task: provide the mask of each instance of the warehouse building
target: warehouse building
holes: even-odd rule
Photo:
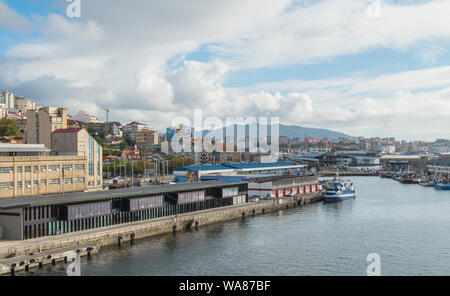
[[[196,183],[167,185],[126,189],[104,192],[75,193],[12,199],[0,200],[0,225],[3,230],[3,239],[11,239],[22,240],[75,232],[138,221],[149,220],[155,218],[171,216],[184,213],[239,204],[247,202],[247,183],[231,183],[215,181]]]
[[[248,183],[248,197],[269,197],[276,198],[308,194],[317,192],[319,179],[315,176],[306,177],[296,176],[275,176],[271,177],[266,177],[247,179]]]
[[[201,166],[194,165],[177,168],[174,171],[175,181],[178,183],[203,180],[208,176],[240,176],[263,175],[275,175],[298,174],[307,167],[303,164],[296,164],[295,162],[287,161],[279,161],[281,162],[267,163],[232,163],[216,165],[199,165]]]

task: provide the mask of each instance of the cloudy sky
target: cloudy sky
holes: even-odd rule
[[[450,138],[450,0],[235,0],[169,0],[161,1],[139,0],[81,0],[81,18],[69,18],[65,10],[70,3],[65,0],[0,0],[0,87],[31,98],[42,105],[68,107],[71,114],[86,111],[105,120],[104,107],[111,107],[110,119],[126,123],[133,120],[143,121],[162,131],[177,115],[192,118],[193,109],[201,108],[205,115],[228,116],[279,116],[281,123],[338,130],[354,136],[392,136],[408,140],[421,139]]]

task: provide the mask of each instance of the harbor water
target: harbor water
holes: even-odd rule
[[[88,275],[251,275],[366,275],[368,254],[377,253],[381,258],[381,275],[450,275],[450,192],[440,191],[429,187],[401,184],[393,180],[374,177],[350,177],[356,186],[357,198],[336,203],[318,203],[241,220],[237,220],[198,228],[189,232],[179,231],[175,235],[169,234],[136,241],[133,246],[126,244],[120,248],[116,247],[102,248],[99,254],[81,260],[81,275]],[[17,273],[17,275],[66,275],[66,267],[62,264],[55,266],[46,266],[41,270]]]

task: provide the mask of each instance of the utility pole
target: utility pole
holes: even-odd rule
[[[131,163],[131,172],[132,170],[131,174],[132,172],[131,179],[132,183],[131,185],[132,189],[134,185],[133,182],[133,175],[134,173],[133,168],[134,160],[132,160]]]
[[[106,123],[110,122],[109,121],[109,115],[110,109],[108,106],[106,109],[102,109],[106,111]]]

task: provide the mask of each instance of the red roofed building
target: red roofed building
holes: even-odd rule
[[[122,158],[126,160],[127,161],[133,161],[140,160],[142,157],[141,153],[139,149],[136,148],[132,150],[124,150],[122,154]]]

